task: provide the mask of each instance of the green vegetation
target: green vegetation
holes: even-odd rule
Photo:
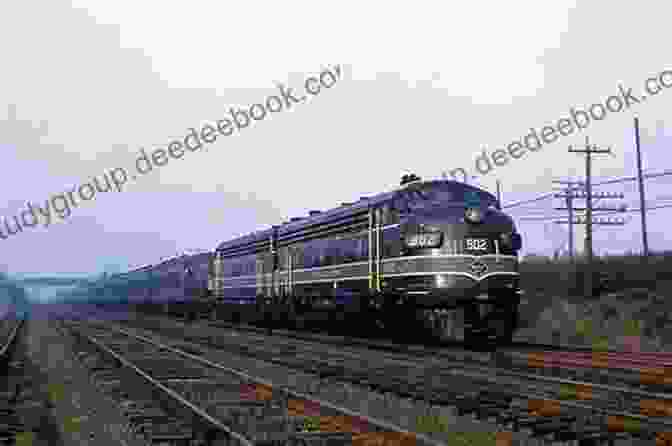
[[[448,432],[448,423],[446,417],[437,415],[421,415],[417,417],[416,422],[418,428],[421,432],[426,433]]]
[[[643,262],[641,257],[637,255],[607,256],[594,258],[593,270],[595,274],[594,283],[596,287],[602,283],[599,293],[618,292],[629,290],[666,291],[672,286],[672,277],[669,273],[672,269],[672,252],[663,252],[650,255],[647,264]],[[527,294],[551,294],[573,297],[585,297],[583,286],[586,266],[585,259],[577,258],[575,264],[571,264],[568,258],[553,259],[548,257],[533,256],[523,259],[520,266],[521,278],[521,286]]]
[[[449,432],[450,439],[448,444],[452,445],[469,446],[473,445],[476,446],[495,446],[497,442],[497,432]]]
[[[21,432],[16,434],[15,439],[15,445],[18,446],[31,446],[34,444],[35,440],[35,434],[32,432]]]
[[[607,348],[650,351],[669,350],[672,340],[672,310],[666,298],[672,286],[672,252],[652,254],[646,262],[638,255],[613,256],[596,258],[594,269],[596,276],[594,282],[602,285],[593,296],[586,298],[582,282],[585,266],[583,259],[578,259],[575,265],[570,264],[567,259],[552,259],[540,257],[532,257],[521,262],[521,286],[525,293],[521,301],[521,334],[531,339],[546,336],[547,342],[552,342],[587,345],[600,352]]]
[[[451,431],[447,417],[438,415],[421,415],[416,418],[418,432],[429,434],[441,433],[449,438],[448,444],[453,445],[459,445],[468,446],[472,445],[487,446],[491,445],[494,446],[497,444],[497,440],[502,434],[502,439],[507,438],[507,434],[503,433],[499,434],[496,432],[459,432]],[[507,441],[502,444],[509,444]]]
[[[316,432],[320,430],[320,417],[316,416],[310,416],[305,418],[303,423],[302,430],[304,432]]]
[[[640,320],[627,319],[624,323],[624,336],[642,336],[642,321]]]
[[[50,383],[48,386],[49,399],[54,403],[58,402],[64,398],[65,388],[63,384],[59,383]]]

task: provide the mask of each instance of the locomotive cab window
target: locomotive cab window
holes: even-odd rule
[[[383,226],[391,225],[399,223],[399,213],[397,210],[395,205],[391,204],[387,204],[382,206],[380,212],[382,222],[381,222]]]
[[[474,189],[465,185],[453,184],[439,184],[437,185],[432,185],[422,189],[421,193],[424,200],[429,203],[436,205],[454,205],[459,204],[463,205],[465,202],[475,200],[485,206],[490,206],[498,208],[499,204],[494,196],[484,191]]]

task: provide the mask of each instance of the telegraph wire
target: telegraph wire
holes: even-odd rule
[[[532,203],[553,197],[554,193],[548,193],[535,198],[523,200],[508,204],[502,206],[502,209],[506,209],[530,203]],[[637,176],[627,176],[629,177],[624,177],[592,183],[592,186],[598,186],[603,185],[637,181]],[[663,171],[655,173],[649,173],[643,174],[644,179],[655,178],[667,176],[672,176],[672,169],[667,169]]]
[[[543,221],[556,219],[564,217],[562,216],[547,216],[543,217],[535,216],[531,216],[529,217],[519,217],[515,219],[518,221]],[[624,211],[594,211],[593,213],[596,215],[610,215],[622,213],[627,213],[640,212],[642,209],[637,208],[635,209],[628,209]],[[668,208],[672,208],[672,204],[666,204],[662,205],[654,206],[644,208],[646,211],[653,210]]]

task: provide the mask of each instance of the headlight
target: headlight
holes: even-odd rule
[[[465,212],[465,220],[466,220],[471,223],[478,223],[482,222],[483,218],[483,213],[480,208],[467,208]]]
[[[441,246],[442,237],[442,233],[420,233],[422,234],[417,234],[406,236],[405,241],[406,246],[413,248],[433,248]]]

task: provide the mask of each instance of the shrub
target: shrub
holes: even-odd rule
[[[672,269],[672,252],[651,254],[645,263],[639,255],[628,255],[601,257],[594,257],[593,270],[594,275],[593,284],[597,295],[609,292],[621,292],[629,290],[630,298],[648,297],[649,292],[666,288],[672,284],[672,279],[663,280]],[[528,293],[562,295],[577,297],[584,297],[584,281],[586,277],[586,263],[584,258],[577,258],[574,264],[570,263],[566,258],[560,258],[556,260],[542,261],[535,258],[529,260],[523,259],[520,264],[521,280],[521,287]],[[641,289],[639,293],[634,290]]]

